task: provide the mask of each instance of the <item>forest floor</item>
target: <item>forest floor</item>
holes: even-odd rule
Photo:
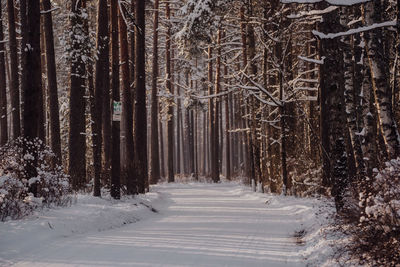
[[[328,222],[333,208],[330,202],[323,199],[286,197],[251,192],[249,188],[237,183],[208,184],[200,183],[176,184],[155,185],[148,194],[116,201],[106,198],[100,199],[85,195],[78,195],[74,204],[69,207],[43,210],[25,219],[0,223],[0,266],[230,266],[333,266],[331,244],[335,242],[334,237],[330,234]]]

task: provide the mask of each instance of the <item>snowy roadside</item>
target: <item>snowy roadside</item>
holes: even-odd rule
[[[8,263],[3,257],[7,254],[7,258],[13,258],[13,253],[16,256],[21,253],[28,252],[38,244],[50,243],[51,241],[76,235],[83,235],[87,233],[104,231],[116,228],[145,219],[155,214],[157,210],[152,210],[152,204],[160,200],[158,193],[147,193],[149,194],[133,197],[124,197],[120,200],[114,200],[107,196],[102,198],[94,197],[88,194],[79,194],[75,197],[72,205],[68,207],[59,207],[37,211],[32,215],[23,219],[0,222],[0,267]]]

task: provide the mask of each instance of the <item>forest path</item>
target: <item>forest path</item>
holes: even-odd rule
[[[307,266],[303,251],[305,248],[297,242],[294,233],[302,229],[303,222],[314,217],[312,203],[295,198],[257,194],[242,186],[234,183],[210,184],[193,183],[195,184],[167,184],[154,186],[151,191],[156,191],[160,198],[153,206],[157,211],[150,218],[115,229],[62,238],[46,244],[39,244],[27,255],[20,255],[20,259],[13,261],[13,266],[230,266]]]

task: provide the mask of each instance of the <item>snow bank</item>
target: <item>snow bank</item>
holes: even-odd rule
[[[76,195],[74,203],[69,207],[62,207],[38,211],[25,219],[9,221],[0,223],[0,266],[6,265],[7,261],[3,258],[6,254],[8,258],[14,258],[29,251],[38,244],[48,243],[59,238],[66,238],[75,235],[82,235],[91,232],[98,232],[120,227],[155,215],[157,211],[152,208],[152,203],[157,202],[159,197],[157,193],[149,193],[134,198],[126,197],[120,200],[114,200],[109,197],[99,198],[88,195]]]

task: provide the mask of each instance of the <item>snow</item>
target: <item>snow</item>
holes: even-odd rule
[[[321,10],[303,11],[297,14],[292,14],[287,16],[287,18],[292,19],[302,18],[302,17],[306,16],[321,15],[332,12],[333,11],[339,8],[335,6],[330,6],[325,9]]]
[[[0,266],[7,266],[330,266],[334,265],[330,258],[333,253],[329,245],[332,241],[326,233],[329,212],[334,210],[332,203],[323,199],[286,197],[252,192],[249,188],[236,183],[207,184],[190,183],[188,184],[163,184],[152,187],[150,193],[118,201],[96,198],[86,195],[77,195],[77,202],[70,207],[42,211],[27,219],[0,223]]]
[[[315,30],[311,32],[316,36],[321,39],[333,39],[339,37],[346,36],[363,32],[383,27],[396,26],[398,21],[394,20],[392,21],[388,21],[380,23],[376,23],[369,26],[365,26],[354,29],[350,29],[350,30],[344,32],[332,33],[325,34]]]
[[[369,2],[371,0],[325,0],[328,3],[332,5],[345,6],[349,6],[357,4]],[[281,0],[281,3],[298,3],[302,4],[311,3],[316,3],[324,1],[324,0]]]
[[[326,57],[322,56],[320,60],[314,59],[309,58],[301,56],[298,56],[299,59],[304,61],[317,64],[322,65],[324,64],[324,61]]]

